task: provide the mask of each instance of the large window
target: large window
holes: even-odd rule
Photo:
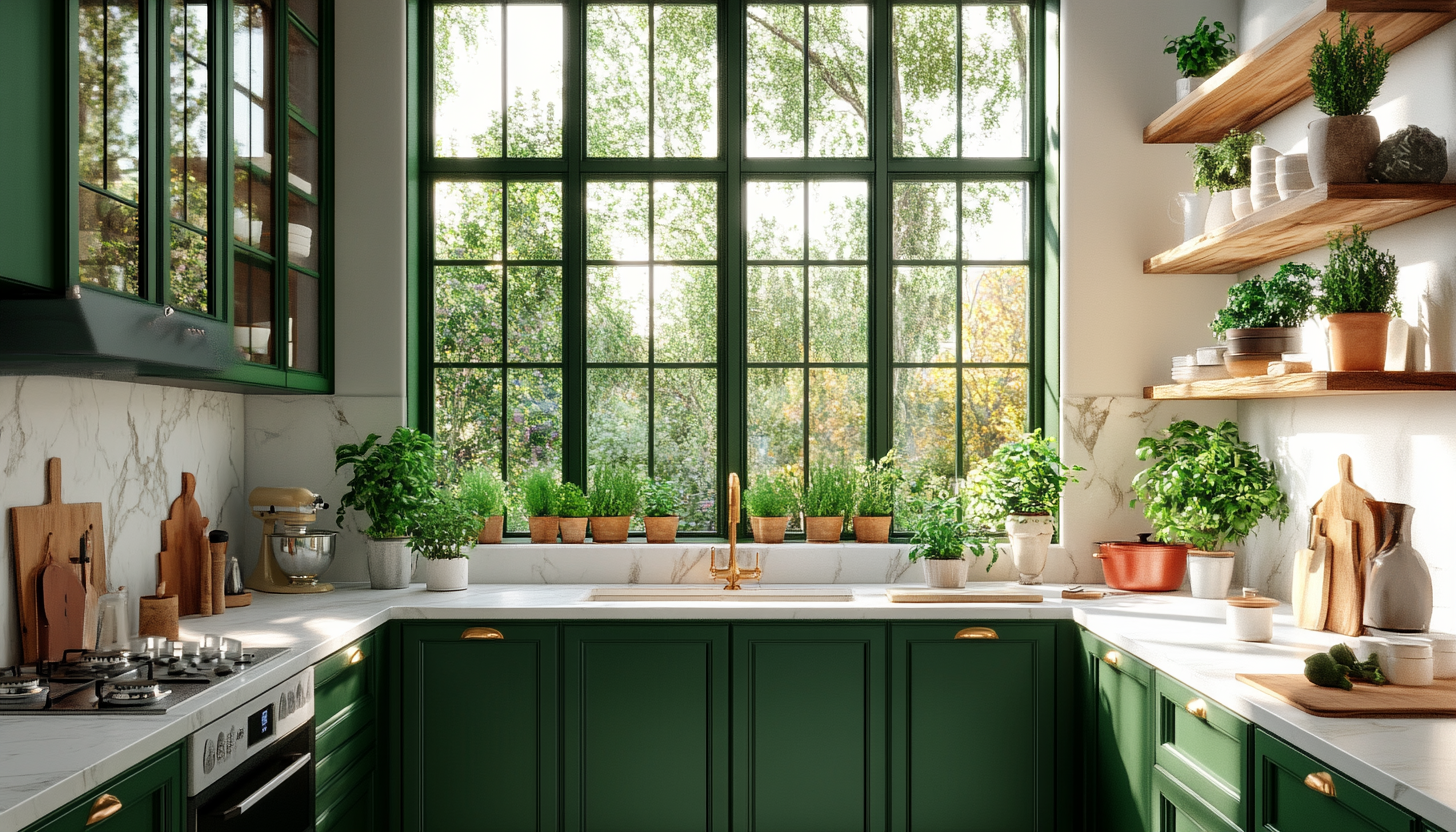
[[[991,3],[504,2],[434,2],[421,13],[421,171],[420,420],[445,447],[452,470],[488,466],[511,480],[535,468],[584,485],[593,466],[621,464],[680,485],[684,533],[721,534],[726,475],[787,470],[805,479],[821,464],[853,464],[895,450],[915,477],[960,476],[1001,442],[1042,423],[1045,365],[1043,335],[1045,110],[1039,72],[1044,26],[1039,5]]]

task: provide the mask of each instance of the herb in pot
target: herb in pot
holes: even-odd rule
[[[433,496],[438,452],[430,436],[408,427],[397,427],[388,444],[378,444],[379,435],[370,433],[360,444],[341,444],[336,449],[336,471],[346,465],[353,465],[353,474],[339,503],[336,519],[342,528],[347,508],[361,511],[369,517],[371,526],[363,532],[370,538],[380,540],[409,536],[416,512]]]
[[[1329,236],[1329,262],[1320,281],[1320,293],[1314,303],[1315,312],[1323,316],[1346,313],[1384,313],[1399,316],[1403,308],[1396,298],[1398,268],[1394,256],[1387,252],[1378,252],[1368,244],[1368,235],[1356,224],[1348,240],[1342,232],[1331,232]]]
[[[480,520],[504,514],[505,498],[505,487],[499,476],[495,471],[483,468],[476,468],[468,471],[461,477],[460,490],[460,501]]]
[[[1298,327],[1312,317],[1315,301],[1315,284],[1321,274],[1317,268],[1303,264],[1284,263],[1272,278],[1267,279],[1257,276],[1229,288],[1227,306],[1219,311],[1209,326],[1220,340],[1224,338],[1229,329]]]
[[[680,491],[674,482],[670,480],[653,478],[647,485],[643,491],[643,517],[670,517],[678,515],[681,498]]]
[[[557,492],[556,511],[557,515],[564,518],[583,518],[591,515],[591,507],[589,501],[579,486],[574,483],[567,482],[561,484]]]
[[[1210,76],[1235,59],[1236,54],[1230,46],[1235,40],[1235,34],[1226,31],[1223,23],[1217,20],[1210,26],[1206,25],[1206,17],[1201,17],[1191,34],[1165,38],[1166,46],[1164,54],[1175,54],[1179,72],[1186,78]]]
[[[527,475],[519,485],[521,504],[529,517],[548,517],[557,515],[557,506],[558,486],[553,476],[544,470],[536,470]]]
[[[468,557],[468,547],[475,542],[479,529],[479,522],[473,512],[458,498],[445,489],[436,489],[432,497],[416,513],[416,524],[410,545],[415,552],[428,559],[448,559]]]
[[[859,517],[886,517],[893,516],[897,495],[904,477],[895,462],[895,452],[893,449],[880,460],[864,465],[859,472],[855,513]]]
[[[992,540],[980,533],[968,518],[962,500],[952,494],[915,497],[911,502],[909,524],[913,534],[908,558],[912,562],[922,558],[936,560],[960,560],[968,551],[974,560],[990,551],[991,557],[987,571],[996,563],[999,553]]]
[[[751,517],[786,517],[798,513],[799,509],[794,481],[792,477],[784,472],[770,475],[758,475],[754,479],[751,487],[742,493],[743,507]]]
[[[816,467],[812,470],[809,481],[800,498],[803,513],[807,517],[844,517],[853,509],[855,501],[855,477],[851,470],[842,466],[827,465]]]
[[[1251,147],[1264,144],[1266,138],[1259,132],[1242,133],[1236,129],[1232,130],[1215,145],[1197,145],[1189,154],[1194,162],[1195,188],[1208,188],[1211,193],[1216,193],[1249,187],[1251,183]]]
[[[622,517],[635,514],[639,505],[642,486],[641,480],[636,473],[625,467],[608,465],[599,467],[593,472],[589,497],[592,517]]]
[[[1055,439],[1042,436],[1038,429],[1016,441],[1003,444],[994,452],[981,472],[988,496],[998,515],[1003,518],[1010,515],[1050,515],[1056,512],[1063,491],[1068,483],[1078,482],[1069,472],[1086,470],[1079,466],[1066,464],[1058,456]]]
[[[1341,11],[1341,33],[1337,41],[1331,43],[1327,32],[1320,31],[1320,42],[1314,46],[1308,75],[1313,89],[1315,107],[1330,117],[1361,115],[1367,113],[1371,102],[1378,94],[1388,71],[1391,54],[1375,42],[1375,29],[1371,27],[1360,33],[1357,27],[1350,27],[1348,11]]]

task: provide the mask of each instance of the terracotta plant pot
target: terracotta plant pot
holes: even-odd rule
[[[592,538],[594,543],[605,544],[626,542],[632,517],[628,515],[615,517],[591,517],[590,521]]]
[[[585,544],[588,523],[588,518],[582,517],[561,517],[560,522],[561,541],[565,544]]]
[[[645,517],[644,522],[647,542],[651,544],[669,544],[674,542],[680,519],[677,515],[662,517]]]
[[[761,544],[774,544],[783,543],[789,519],[787,516],[779,517],[756,517],[750,516],[750,525],[754,542]]]
[[[1385,368],[1386,344],[1391,315],[1385,313],[1341,313],[1328,316],[1332,369],[1336,371],[1379,371]]]
[[[893,518],[889,516],[855,516],[853,526],[856,542],[863,543],[888,543]]]
[[[949,559],[922,558],[925,579],[927,586],[934,588],[964,588],[967,580],[969,563],[964,557]]]
[[[495,515],[486,518],[478,535],[478,543],[483,544],[500,544],[503,536],[503,515]]]
[[[1316,119],[1308,124],[1308,164],[1310,176],[1314,187],[1330,183],[1365,183],[1368,179],[1368,166],[1373,159],[1380,144],[1379,126],[1376,118],[1367,114]]]
[[[560,525],[558,516],[529,517],[530,536],[532,544],[547,544],[556,542]]]
[[[1301,352],[1302,330],[1297,327],[1263,327],[1229,329],[1226,334],[1228,345],[1227,355],[1238,357],[1257,354],[1288,353]]]
[[[814,543],[838,543],[843,533],[844,519],[841,515],[831,517],[804,517],[806,538],[807,542]]]

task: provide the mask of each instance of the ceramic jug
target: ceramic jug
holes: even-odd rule
[[[1411,546],[1410,535],[1414,507],[1404,504],[1365,500],[1367,505],[1373,513],[1379,544],[1378,552],[1364,563],[1365,591],[1363,622],[1366,627],[1399,632],[1428,632],[1432,615],[1433,593],[1431,576],[1423,557]]]

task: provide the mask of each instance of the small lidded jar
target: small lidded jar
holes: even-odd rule
[[[1232,637],[1237,640],[1251,642],[1270,642],[1273,637],[1273,611],[1280,604],[1277,599],[1261,596],[1253,588],[1244,588],[1241,596],[1228,598],[1227,620]]]
[[[1376,647],[1382,671],[1391,684],[1402,686],[1428,686],[1433,684],[1435,676],[1435,665],[1432,643],[1418,638],[1386,637]]]

